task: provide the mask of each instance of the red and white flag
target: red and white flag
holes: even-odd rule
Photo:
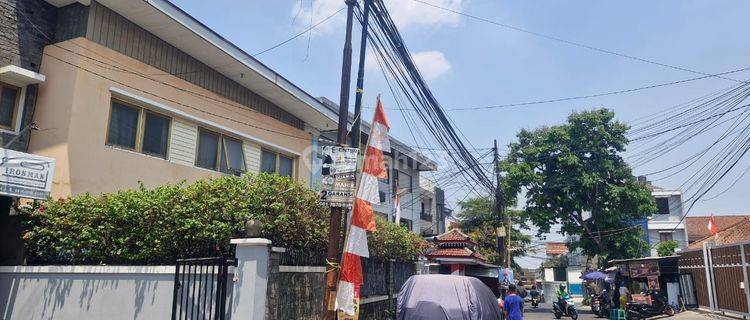
[[[367,231],[375,231],[376,226],[373,216],[372,204],[380,204],[378,179],[383,179],[387,177],[383,152],[390,152],[390,145],[388,134],[390,127],[380,100],[378,96],[377,106],[371,128],[367,147],[364,155],[362,172],[356,194],[354,206],[345,242],[336,300],[337,309],[348,315],[354,315],[359,295],[360,286],[363,282],[363,276],[360,257],[369,257],[369,252],[367,240]]]
[[[718,237],[718,227],[716,224],[713,214],[711,214],[708,220],[708,222],[707,227],[710,233],[716,237]]]

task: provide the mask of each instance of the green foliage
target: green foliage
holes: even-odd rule
[[[376,215],[375,218],[377,227],[376,231],[368,234],[368,243],[371,256],[379,260],[392,259],[399,261],[412,261],[417,259],[428,247],[428,243],[418,235],[381,217]]]
[[[23,235],[28,264],[172,264],[176,258],[210,256],[216,255],[217,251],[228,252],[230,238],[243,236],[245,220],[256,220],[262,223],[261,237],[270,239],[275,246],[322,252],[326,251],[329,209],[320,205],[318,194],[304,185],[288,178],[271,174],[260,174],[241,177],[227,176],[209,180],[201,180],[191,184],[166,185],[151,189],[129,190],[95,196],[85,194],[65,199],[37,202],[21,211],[25,231]],[[374,256],[383,259],[411,260],[415,258],[426,248],[426,242],[416,235],[383,220],[378,220],[379,231],[371,236],[370,247]]]
[[[671,256],[675,254],[675,250],[679,247],[679,243],[677,241],[673,240],[669,240],[667,241],[663,241],[657,244],[656,247],[657,252],[659,257]]]
[[[25,230],[23,236],[29,263],[111,264],[154,263],[172,263],[176,258],[215,255],[216,249],[227,251],[230,238],[242,235],[246,219],[256,219],[263,223],[262,236],[270,239],[277,246],[310,248],[316,250],[325,250],[328,211],[319,205],[317,194],[299,183],[277,175],[261,174],[242,177],[226,176],[210,180],[201,180],[189,185],[167,185],[151,189],[129,190],[95,196],[85,194],[69,198],[36,203],[22,213]]]
[[[538,129],[533,131],[523,130],[517,134],[518,141],[511,144],[508,158],[501,163],[501,170],[506,173],[505,187],[518,193],[525,191],[526,211],[532,223],[539,228],[539,234],[548,232],[551,226],[560,223],[562,233],[580,236],[578,240],[570,243],[571,249],[581,248],[584,254],[591,256],[598,254],[602,260],[640,256],[645,250],[641,230],[631,227],[632,222],[645,218],[648,213],[655,212],[656,208],[649,189],[635,180],[631,170],[621,156],[628,142],[625,134],[628,129],[627,125],[614,120],[614,113],[606,109],[571,114],[566,124]],[[589,212],[591,217],[583,218]]]
[[[478,252],[487,257],[490,262],[500,264],[500,260],[497,251],[497,242],[496,229],[499,225],[498,219],[492,198],[486,197],[477,197],[468,199],[459,203],[460,211],[458,215],[461,221],[461,229],[477,243]],[[526,228],[525,220],[521,212],[510,209],[506,209],[506,217],[510,219],[512,223],[511,234],[511,243],[510,247],[512,257],[519,257],[525,255],[531,240],[530,236],[523,234],[520,230]]]

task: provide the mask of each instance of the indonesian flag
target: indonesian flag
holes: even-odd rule
[[[712,213],[708,220],[707,228],[710,232],[712,236],[713,235],[718,238],[718,227],[716,224],[713,214]]]
[[[380,204],[378,179],[387,178],[383,152],[390,152],[390,145],[388,134],[390,127],[381,102],[378,96],[377,105],[364,157],[362,172],[356,194],[354,206],[345,242],[336,300],[337,309],[348,315],[355,315],[355,307],[358,303],[360,286],[363,282],[363,276],[360,257],[369,257],[369,252],[367,240],[367,231],[375,231],[376,226],[373,216],[372,204]]]

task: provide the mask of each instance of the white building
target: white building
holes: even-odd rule
[[[682,194],[680,190],[669,190],[651,185],[644,176],[638,177],[640,182],[644,182],[648,184],[652,191],[652,195],[655,199],[657,208],[656,212],[649,215],[646,226],[648,241],[651,248],[650,256],[658,256],[655,246],[660,242],[672,240],[676,241],[679,245],[679,249],[683,249],[687,246],[688,242],[687,232],[683,218],[684,212],[682,198]]]

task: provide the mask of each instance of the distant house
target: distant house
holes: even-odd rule
[[[565,242],[547,242],[546,245],[546,254],[549,256],[556,256],[566,254],[568,253],[568,248]]]
[[[707,227],[709,216],[696,216],[692,217],[686,217],[685,221],[687,230],[688,240],[690,244],[708,237],[710,233]],[[728,215],[724,216],[714,216],[714,220],[717,226],[719,231],[726,229],[750,218],[750,215]]]
[[[638,181],[645,184],[651,189],[651,193],[655,200],[657,208],[656,212],[650,213],[647,220],[636,222],[644,227],[646,234],[646,239],[653,249],[648,253],[652,256],[658,256],[654,245],[660,242],[672,240],[676,241],[679,245],[678,249],[682,249],[686,247],[688,242],[685,224],[682,218],[684,214],[683,207],[682,194],[680,190],[671,190],[652,185],[644,176],[639,176]]]
[[[703,243],[708,242],[713,243],[713,245],[724,245],[750,241],[750,217],[744,216],[739,221],[732,225],[720,230],[715,237],[709,234],[703,238],[693,242],[688,247],[688,249],[702,249]]]

